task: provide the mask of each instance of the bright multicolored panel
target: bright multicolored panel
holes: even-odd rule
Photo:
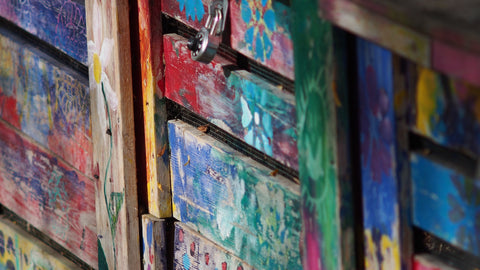
[[[442,145],[478,155],[480,154],[480,88],[459,80],[454,80],[427,69],[421,69],[418,74],[418,79],[415,97],[415,102],[413,128],[419,133],[432,139]]]
[[[175,35],[167,35],[164,40],[165,56],[165,81],[166,97],[201,115],[216,125],[284,164],[293,168],[298,169],[298,152],[296,142],[297,138],[294,95],[274,86],[257,76],[245,71],[228,71],[231,63],[219,57],[210,64],[206,65],[193,61],[186,46],[187,40]]]
[[[430,255],[426,254],[421,254],[419,255],[415,255],[414,258],[413,266],[413,270],[456,270],[456,269],[445,264],[436,258]]]
[[[359,114],[362,188],[365,247],[365,263],[367,269],[400,269],[399,238],[399,192],[395,170],[395,140],[393,94],[393,75],[392,56],[391,52],[365,40],[357,39]]]
[[[273,176],[271,171],[260,164],[244,156],[222,143],[217,141],[200,131],[180,121],[169,121],[169,139],[171,150],[171,158],[174,217],[190,226],[204,236],[254,267],[260,269],[297,269],[301,267],[299,247],[301,226],[299,186],[279,175]]]
[[[54,251],[38,240],[35,239],[27,233],[10,222],[5,220],[0,220],[0,269],[11,269],[24,270],[31,269],[54,270],[64,270],[80,268],[68,261],[59,254]]]
[[[0,0],[0,15],[10,21],[34,35],[56,47],[82,63],[86,64],[87,60],[87,46],[86,31],[85,8],[81,1],[63,0],[52,1],[36,0],[23,1],[9,0]]]
[[[291,79],[294,78],[293,47],[290,30],[291,18],[291,8],[278,0],[236,0],[230,2],[231,26],[231,43],[233,48],[263,64],[275,71]]]
[[[66,161],[85,174],[91,176],[92,150],[90,115],[90,93],[85,79],[80,78],[72,72],[68,72],[68,68],[55,63],[46,56],[31,48],[6,36],[0,35],[0,118],[26,134],[41,145],[49,149]]]
[[[230,269],[243,270],[248,270],[253,268],[214,243],[203,237],[189,228],[184,224],[177,222],[175,225],[174,260],[174,269],[197,270],[201,269],[208,270]]]
[[[411,155],[411,175],[413,191],[413,223],[417,226],[459,247],[476,255],[480,255],[480,193],[479,180],[468,178],[418,155]]]
[[[165,230],[166,224],[165,220],[159,219],[149,214],[142,216],[142,228],[143,260],[143,269],[148,270],[163,269],[167,269],[167,258],[170,254],[167,253],[167,242],[165,238],[166,233]]]
[[[173,18],[186,24],[198,30],[203,26],[205,26],[205,23],[208,17],[208,5],[214,0],[161,0],[162,12]]]
[[[75,254],[90,265],[96,265],[97,256],[94,187],[93,181],[36,145],[30,139],[14,130],[11,126],[0,120],[0,202],[21,217]]]

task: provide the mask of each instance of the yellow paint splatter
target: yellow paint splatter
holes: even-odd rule
[[[93,68],[95,81],[100,84],[101,76],[102,69],[99,55],[96,53],[94,53],[93,58]]]
[[[430,70],[426,69],[422,69],[419,78],[417,86],[417,113],[416,126],[418,130],[422,133],[427,135],[431,135],[431,126],[432,118],[438,117],[435,112],[436,112],[436,103],[435,94],[437,89],[436,80],[436,76],[434,72]]]
[[[372,234],[370,230],[366,230],[365,233],[366,248],[365,261],[365,269],[400,269],[401,266],[400,261],[399,244],[395,241],[391,239],[386,235],[382,235],[380,241],[379,246],[374,242]],[[379,261],[377,249],[380,249],[381,256],[384,260]]]

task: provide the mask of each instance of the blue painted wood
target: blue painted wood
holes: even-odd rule
[[[269,169],[250,159],[194,128],[180,121],[170,121],[168,126],[171,151],[171,161],[174,217],[188,225],[206,237],[254,267],[260,269],[297,269],[301,268],[299,247],[301,222],[299,209],[300,205],[299,186],[279,175],[274,176]]]
[[[476,255],[480,255],[480,189],[479,180],[466,177],[450,169],[444,167],[431,161],[424,157],[413,154],[411,157],[411,177],[413,193],[413,223],[417,226],[459,247]]]
[[[85,9],[84,4],[79,1],[65,0],[30,0],[26,1],[10,0],[0,0],[0,16],[4,17],[32,34],[49,43],[86,65],[87,59],[87,47],[86,32]]]
[[[365,249],[365,263],[367,269],[400,269],[399,210],[399,186],[397,182],[395,167],[395,127],[393,100],[393,69],[391,52],[365,40],[357,39],[359,123],[360,129],[361,172],[362,186]]]
[[[167,225],[165,220],[157,218],[155,216],[148,214],[142,216],[142,229],[143,261],[143,270],[160,270],[167,269],[167,256],[172,256],[167,251],[166,228]]]

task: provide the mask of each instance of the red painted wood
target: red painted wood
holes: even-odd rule
[[[165,60],[165,96],[182,105],[188,109],[206,118],[214,124],[236,136],[286,165],[298,169],[298,151],[296,145],[296,119],[294,95],[271,85],[262,79],[245,71],[236,71],[228,72],[228,68],[232,63],[217,56],[212,63],[206,65],[191,60],[190,53],[186,46],[187,41],[183,38],[176,35],[166,35],[164,40]]]
[[[454,270],[456,269],[449,266],[448,266],[434,257],[430,255],[426,254],[422,254],[418,255],[415,255],[414,258],[413,266],[413,270]]]
[[[59,243],[90,265],[96,265],[97,259],[97,250],[95,212],[95,191],[93,181],[61,161],[43,148],[38,146],[25,136],[21,135],[3,121],[0,121],[0,202],[15,213]]]
[[[212,2],[212,0],[161,0],[162,12],[173,18],[186,24],[191,27],[195,28],[197,30],[204,26],[208,16],[208,4]]]

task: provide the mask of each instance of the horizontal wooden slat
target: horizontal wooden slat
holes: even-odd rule
[[[87,60],[87,46],[86,33],[85,10],[84,4],[78,1],[65,0],[53,1],[36,0],[22,1],[2,0],[0,3],[0,16],[5,18],[34,35],[56,47],[82,63],[86,64]]]
[[[26,134],[45,147],[49,149],[85,174],[91,176],[92,150],[90,116],[90,94],[86,80],[76,74],[63,65],[53,60],[19,40],[0,34],[0,117]]]
[[[278,72],[284,76],[293,79],[294,75],[293,52],[293,44],[291,36],[290,27],[292,16],[291,8],[283,3],[277,0],[258,1],[258,0],[240,0],[235,1],[230,1],[231,41],[232,48],[237,50],[249,57]]]
[[[203,26],[204,26],[208,16],[208,6],[213,0],[161,0],[162,12],[175,19],[184,23],[185,24],[198,30]]]
[[[10,126],[0,120],[0,202],[57,242],[91,265],[96,265],[97,254],[94,189],[94,182],[78,172],[37,145],[25,136],[19,134]]]
[[[232,269],[243,270],[254,269],[249,265],[222,248],[207,239],[178,221],[175,225],[174,260],[174,269],[189,269],[193,270],[204,269]]]
[[[174,217],[187,224],[206,237],[256,268],[263,269],[298,269],[300,265],[299,241],[301,224],[299,186],[266,168],[196,129],[180,121],[169,121],[169,139],[171,150],[171,159]]]
[[[480,188],[477,180],[463,176],[455,172],[418,155],[411,155],[411,173],[413,197],[413,224],[420,228],[433,234],[456,246],[476,255],[480,255],[480,223]]]
[[[56,269],[60,270],[75,269],[80,269],[80,268],[64,258],[64,257],[47,246],[10,222],[6,220],[0,219],[0,269],[40,269],[51,270]]]
[[[418,73],[418,78],[416,91],[412,94],[416,103],[413,107],[412,128],[422,135],[427,137],[444,146],[452,148],[473,155],[480,155],[480,88],[459,80],[452,79],[428,69],[420,69]]]
[[[427,254],[414,255],[413,270],[454,270],[455,268],[449,266],[432,256]],[[446,259],[448,258],[443,258]]]
[[[207,119],[211,122],[243,140],[254,147],[284,164],[295,169],[298,169],[298,151],[296,145],[296,137],[297,139],[294,95],[278,88],[258,77],[245,71],[229,71],[233,64],[222,58],[218,57],[209,65],[202,64],[191,60],[190,53],[186,46],[186,40],[176,35],[166,35],[164,40],[165,56],[165,81],[166,97],[182,105]]]

